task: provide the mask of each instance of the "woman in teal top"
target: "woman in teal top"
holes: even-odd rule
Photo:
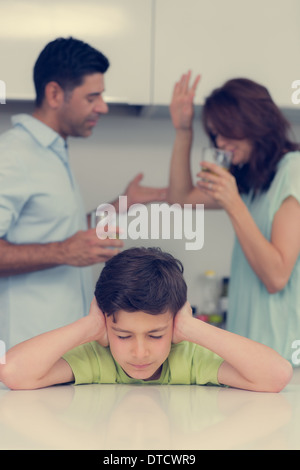
[[[229,301],[230,311],[228,318],[228,329],[271,346],[288,359],[292,361],[295,343],[300,337],[300,259],[298,255],[288,280],[283,287],[268,291],[249,263],[238,240],[236,240],[233,252],[232,263],[230,297]],[[300,203],[300,152],[292,152],[285,155],[278,165],[278,169],[269,190],[252,199],[252,194],[244,195],[242,199],[262,234],[266,239],[270,240],[272,235],[273,221],[278,210],[288,198],[294,198]],[[297,366],[297,358],[295,357],[293,363]],[[297,224],[295,219],[295,228]]]
[[[266,88],[248,79],[232,79],[211,93],[205,102],[203,112],[204,127],[213,145],[232,152],[232,158],[230,172],[208,162],[202,162],[201,167],[214,172],[200,171],[198,184],[193,186],[189,162],[193,133],[193,99],[199,80],[199,76],[190,87],[190,72],[175,85],[170,110],[176,133],[173,150],[170,174],[169,203],[203,203],[206,208],[223,208],[227,212],[235,232],[235,244],[233,252],[230,285],[228,320],[228,330],[263,343],[275,349],[295,366],[300,363],[296,348],[300,340],[300,147],[289,138],[289,124],[273,101]]]

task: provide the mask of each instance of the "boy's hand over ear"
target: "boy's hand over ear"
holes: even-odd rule
[[[94,297],[91,303],[89,314],[90,318],[93,319],[94,331],[94,338],[93,340],[98,342],[101,346],[106,347],[109,345],[106,326],[106,320],[105,316],[100,308],[99,308],[95,297]]]
[[[172,342],[175,343],[179,343],[183,341],[188,341],[188,338],[186,332],[188,323],[193,319],[192,314],[192,310],[189,302],[187,301],[184,305],[177,313],[174,318],[173,329],[173,333]]]

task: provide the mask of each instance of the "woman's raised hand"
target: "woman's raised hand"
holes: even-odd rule
[[[174,128],[177,130],[186,130],[191,129],[194,115],[194,98],[198,84],[200,80],[200,75],[197,75],[192,85],[190,85],[191,71],[187,73],[182,75],[181,79],[175,84],[174,88],[171,102],[170,107],[170,112]]]

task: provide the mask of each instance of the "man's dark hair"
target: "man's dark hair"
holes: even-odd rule
[[[142,311],[154,315],[170,311],[174,316],[187,300],[187,286],[183,277],[183,264],[168,253],[163,252],[158,248],[132,248],[124,251],[115,256],[108,261],[102,271],[95,288],[95,297],[100,308],[107,316],[113,315],[121,310],[128,312]]]
[[[70,37],[68,38],[58,38],[47,44],[40,54],[35,64],[33,74],[34,82],[36,93],[36,106],[41,107],[44,97],[45,86],[51,81],[57,82],[64,91],[71,91],[76,87],[81,85],[85,75],[96,73],[105,73],[109,66],[109,61],[102,53],[81,40]]]

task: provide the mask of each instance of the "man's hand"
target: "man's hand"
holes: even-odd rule
[[[174,318],[173,329],[173,334],[172,341],[174,344],[179,343],[183,341],[188,341],[188,331],[187,327],[191,320],[193,320],[192,314],[192,310],[189,302],[187,301],[181,309],[177,313]]]
[[[127,202],[128,208],[134,204],[145,204],[158,201],[165,201],[167,194],[167,188],[160,188],[148,187],[140,185],[140,183],[143,178],[143,174],[139,173],[129,184],[126,189],[124,195],[128,196],[127,197]]]
[[[97,341],[101,346],[106,347],[109,345],[107,332],[106,325],[106,319],[104,314],[100,308],[99,308],[95,297],[94,297],[91,303],[89,314],[89,316],[92,320],[94,325],[96,325],[94,332],[94,337],[95,335],[94,341]]]
[[[104,240],[98,239],[95,228],[84,231],[79,231],[72,236],[61,243],[62,258],[65,261],[60,264],[65,264],[75,266],[88,266],[107,261],[115,255],[119,253],[124,244],[121,240],[108,238]]]

